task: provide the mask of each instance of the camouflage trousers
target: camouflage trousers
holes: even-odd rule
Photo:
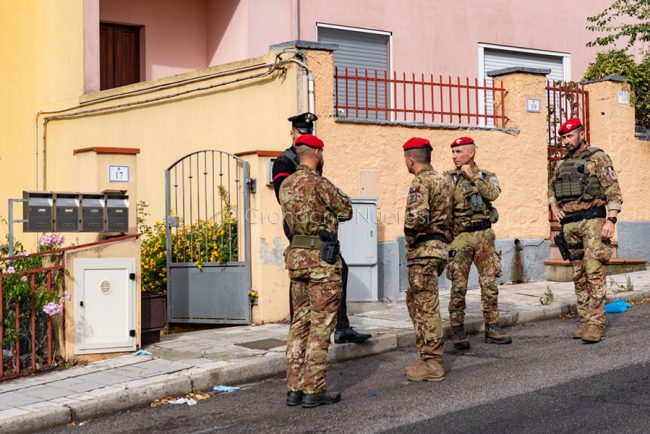
[[[582,243],[583,247],[570,249],[572,256],[582,256],[582,259],[572,260],[573,275],[577,304],[577,310],[582,322],[604,327],[605,323],[605,315],[604,310],[606,290],[605,264],[611,257],[612,251],[608,240],[602,240],[602,230],[604,223],[604,219],[589,219],[563,225],[563,233],[568,244],[578,244]]]
[[[476,265],[479,275],[479,281],[481,289],[481,303],[485,324],[494,324],[499,322],[497,277],[501,274],[500,256],[495,247],[495,236],[493,230],[490,228],[485,230],[473,232],[463,232],[456,236],[451,244],[450,249],[456,252],[447,268],[447,278],[453,282],[450,296],[449,307],[450,322],[452,327],[464,325],[468,279],[472,262]]]
[[[287,366],[287,382],[289,391],[302,391],[306,393],[318,393],[324,391],[326,387],[326,378],[327,354],[330,343],[330,336],[335,326],[335,320],[342,293],[341,278],[341,269],[333,267],[315,267],[311,268],[288,271],[291,281],[292,299],[294,311],[289,333],[286,352]]]
[[[444,342],[438,290],[438,280],[439,270],[444,269],[445,260],[434,258],[410,260],[408,265],[409,275],[409,287],[406,300],[409,313],[413,322],[416,338],[416,346],[422,360],[435,359],[442,359]]]

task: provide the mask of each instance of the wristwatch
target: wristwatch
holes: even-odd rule
[[[606,219],[614,224],[618,223],[617,222],[617,217],[609,217]]]

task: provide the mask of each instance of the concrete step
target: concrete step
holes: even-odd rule
[[[614,275],[646,270],[646,260],[639,258],[613,258],[606,264],[606,275]],[[559,259],[549,259],[544,262],[546,280],[560,282],[572,281],[572,268],[570,262]]]

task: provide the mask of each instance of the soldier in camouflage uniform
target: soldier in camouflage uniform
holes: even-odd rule
[[[436,172],[430,164],[432,146],[428,140],[419,138],[412,138],[403,145],[406,166],[410,173],[415,175],[410,187],[406,207],[404,229],[407,247],[407,260],[409,276],[409,288],[407,294],[407,307],[415,328],[416,344],[421,359],[419,363],[405,368],[405,373],[409,381],[442,381],[445,377],[442,364],[443,346],[443,333],[438,294],[438,277],[443,271],[448,259],[448,246],[450,238],[451,196],[451,186],[442,175]]]
[[[327,353],[342,293],[341,259],[337,252],[338,242],[337,238],[339,221],[352,219],[352,206],[350,198],[339,190],[328,180],[320,175],[323,164],[323,142],[314,135],[305,134],[296,139],[296,151],[300,164],[297,170],[285,180],[280,188],[279,195],[284,219],[293,236],[286,254],[286,265],[292,285],[292,298],[294,309],[286,350],[288,391],[287,405],[301,405],[306,408],[335,403],[341,399],[341,394],[326,393],[326,363]]]
[[[580,339],[585,343],[596,343],[602,339],[605,325],[604,309],[606,292],[605,266],[611,255],[610,239],[614,235],[617,216],[621,209],[622,195],[610,157],[600,149],[591,147],[585,138],[585,132],[579,118],[573,118],[562,124],[559,130],[562,143],[568,152],[555,168],[549,183],[548,196],[553,217],[560,221],[562,233],[568,245],[577,301],[577,310],[581,320],[573,333],[573,338]]]
[[[447,270],[447,276],[452,282],[449,306],[449,312],[452,329],[452,342],[456,349],[469,349],[470,343],[464,328],[465,304],[469,272],[473,262],[478,269],[481,291],[481,302],[485,324],[485,343],[508,344],[512,342],[511,337],[503,333],[498,326],[499,319],[497,278],[501,274],[500,256],[495,247],[495,235],[490,226],[499,218],[496,210],[491,203],[500,195],[500,188],[496,174],[479,168],[474,161],[475,147],[473,139],[462,136],[451,143],[452,157],[457,170],[444,172],[453,186],[453,217],[452,232],[454,237],[450,248],[453,256]]]

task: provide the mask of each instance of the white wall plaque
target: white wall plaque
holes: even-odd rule
[[[527,98],[527,112],[533,112],[537,113],[540,112],[541,108],[540,109],[541,105],[540,100],[541,99]]]
[[[619,90],[617,93],[618,99],[618,103],[624,105],[628,104],[629,102],[629,95],[627,91],[623,90]]]
[[[109,182],[129,182],[129,166],[109,166]]]

